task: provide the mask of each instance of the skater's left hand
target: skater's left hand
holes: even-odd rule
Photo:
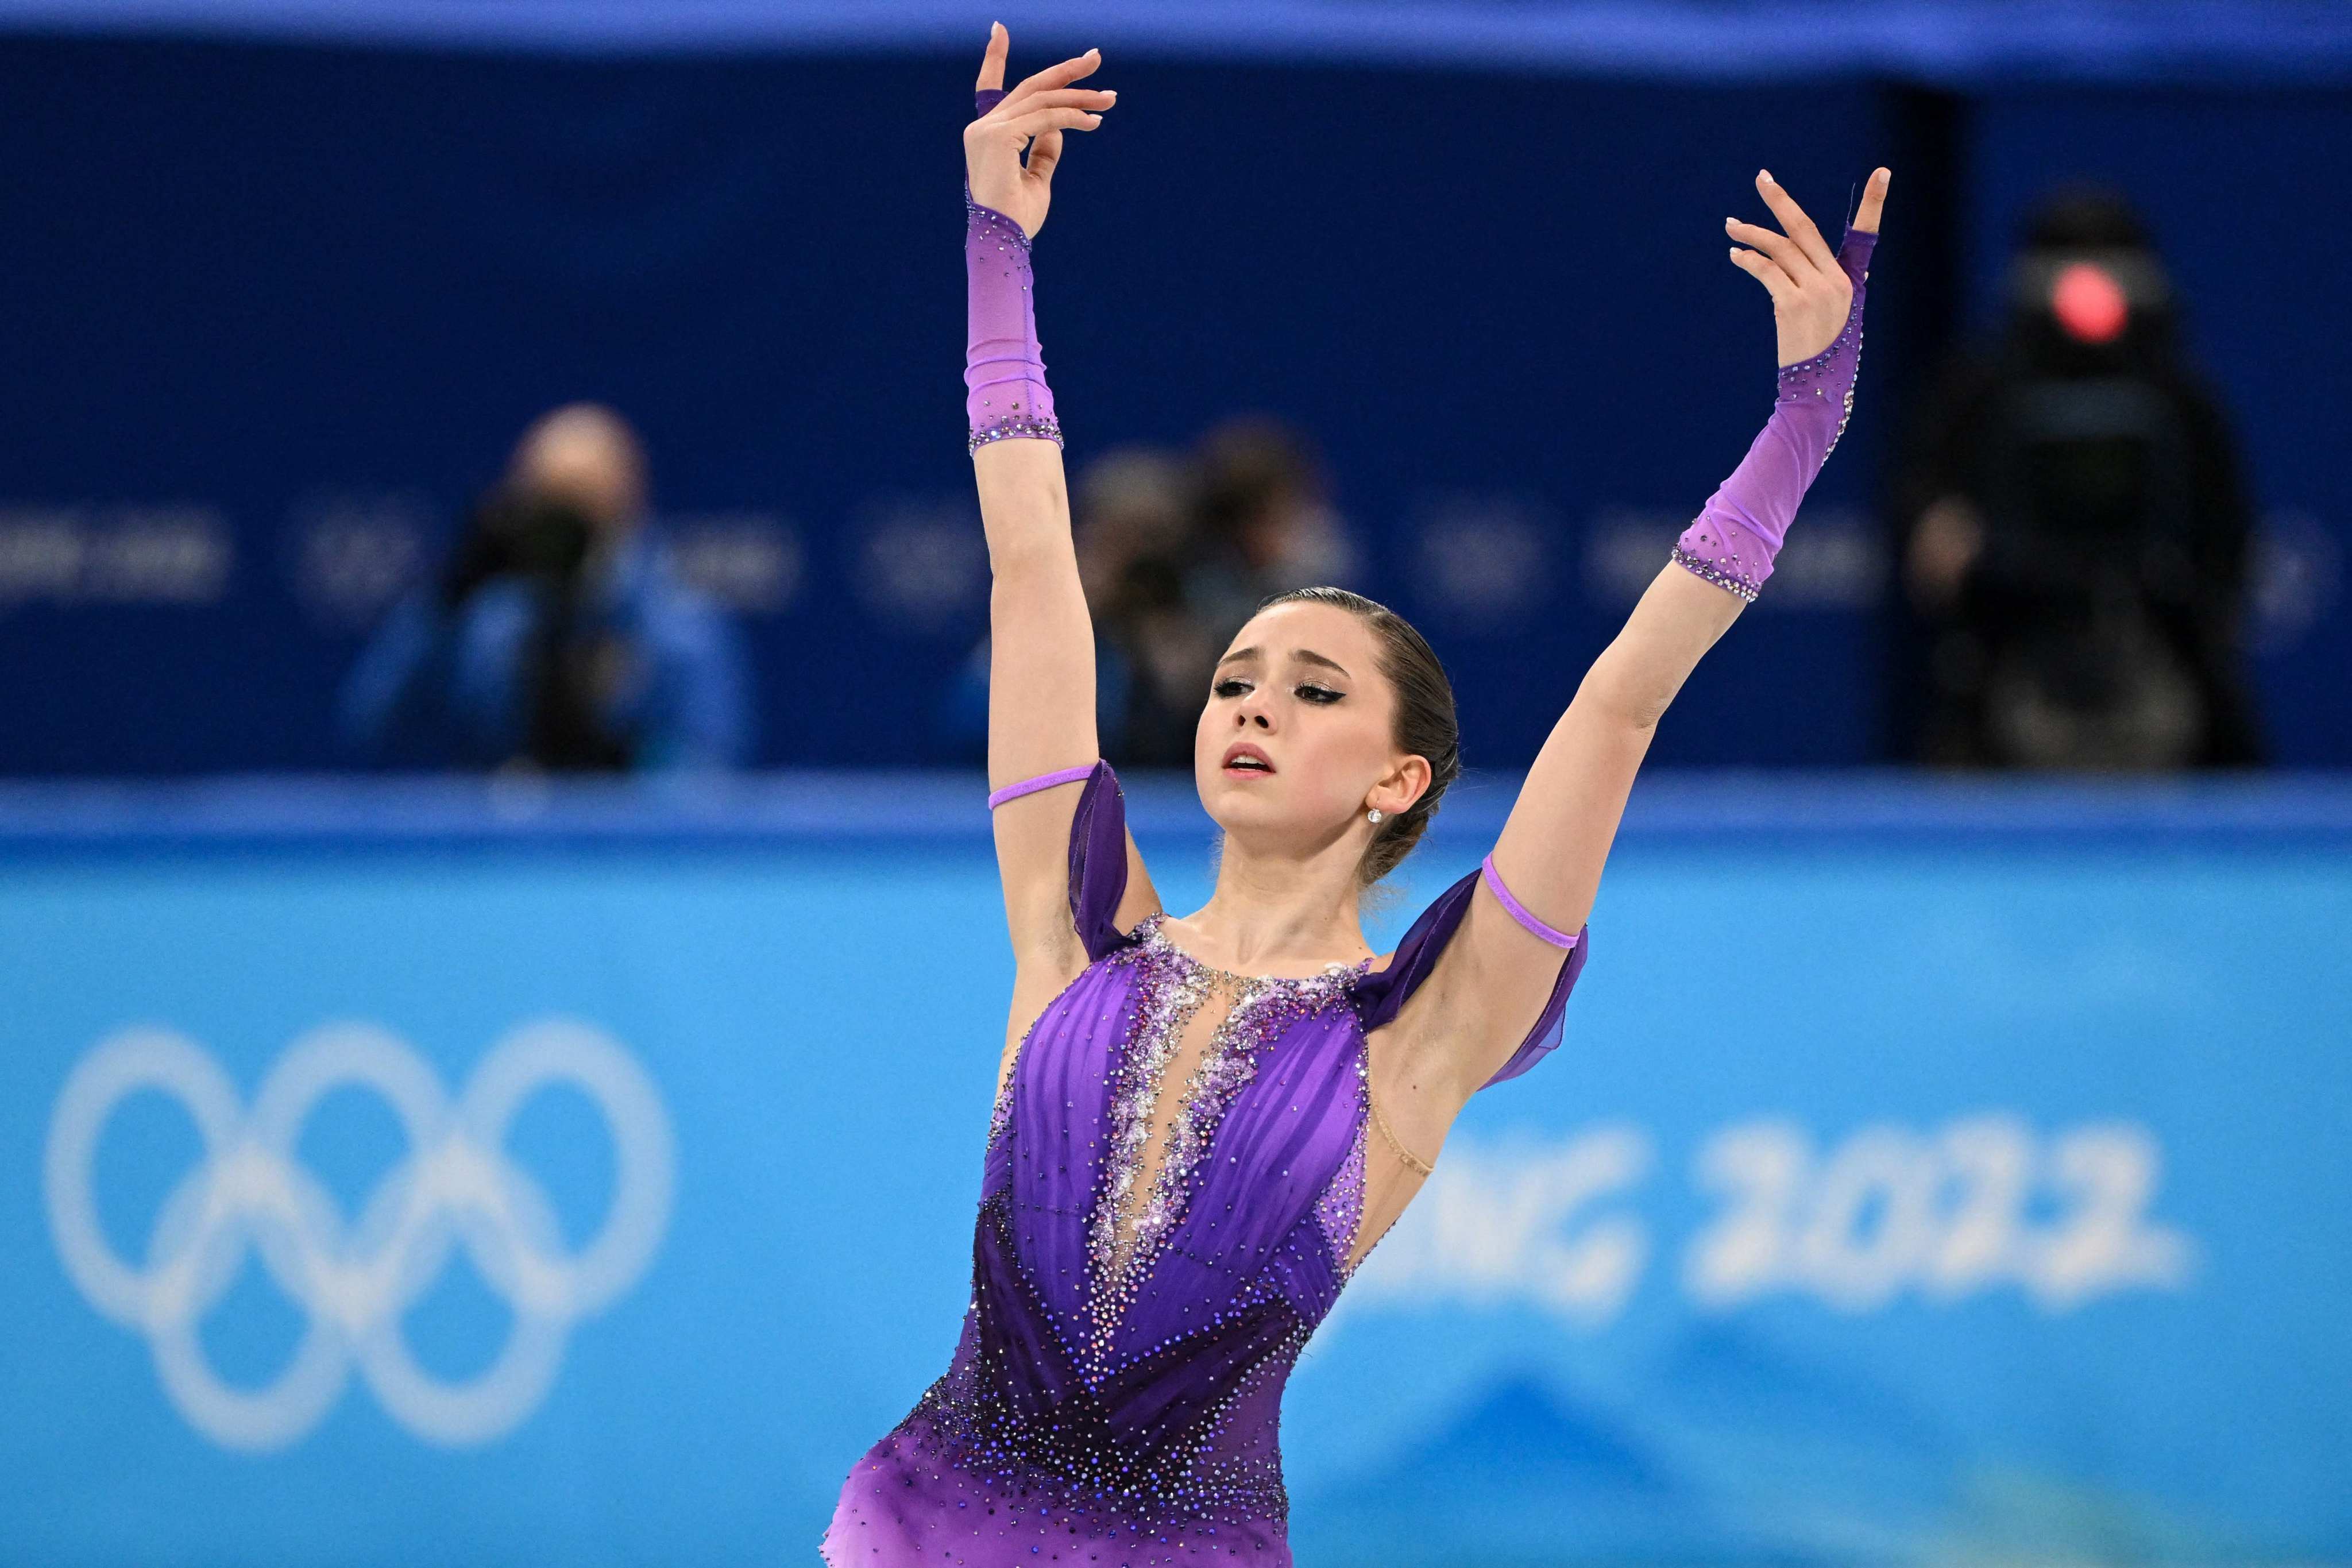
[[[1761,282],[1771,295],[1778,336],[1779,363],[1784,367],[1809,359],[1830,348],[1844,327],[1854,290],[1867,276],[1852,237],[1834,255],[1813,223],[1767,171],[1759,171],[1756,185],[1785,232],[1727,217],[1728,236],[1751,248],[1731,247],[1730,260]],[[1850,234],[1877,234],[1891,172],[1881,166],[1871,174]]]
[[[1117,100],[1114,90],[1073,88],[1072,84],[1095,71],[1100,62],[1099,50],[1093,49],[1034,74],[1003,97],[965,128],[966,179],[972,199],[1013,219],[1033,238],[1042,226],[1050,203],[1052,179],[1062,155],[1065,132],[1095,130]],[[1001,23],[993,24],[976,83],[977,93],[1003,90],[1010,37]]]

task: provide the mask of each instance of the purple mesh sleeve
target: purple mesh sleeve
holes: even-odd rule
[[[1862,338],[1866,271],[1877,235],[1848,229],[1838,250],[1838,262],[1853,284],[1849,313],[1841,333],[1822,353],[1779,370],[1774,410],[1742,462],[1717,489],[1670,553],[1671,561],[1750,603],[1773,569],[1773,563],[1800,502],[1837,442],[1850,416]]]
[[[1063,442],[1036,332],[1029,237],[1013,218],[976,202],[965,184],[968,330],[965,376],[969,451],[1004,438],[1037,438]],[[975,116],[986,114],[1003,95],[1000,89],[975,92]]]

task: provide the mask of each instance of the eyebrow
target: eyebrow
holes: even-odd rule
[[[1346,668],[1331,658],[1309,649],[1300,648],[1292,650],[1291,657],[1298,662],[1329,668],[1352,679]],[[1254,646],[1231,652],[1219,660],[1220,667],[1228,663],[1255,661],[1263,657],[1261,649]]]

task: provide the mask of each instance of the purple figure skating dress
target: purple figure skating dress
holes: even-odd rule
[[[1293,1363],[1348,1280],[1364,1200],[1366,1159],[1394,1157],[1369,1140],[1367,1035],[1392,1020],[1457,929],[1483,872],[1458,880],[1420,915],[1385,967],[1332,965],[1312,979],[1241,977],[1192,960],[1161,935],[1158,913],[1120,932],[1113,921],[1128,879],[1123,796],[1108,762],[1086,769],[1069,851],[1069,907],[1090,963],[1030,1027],[996,1103],[985,1145],[973,1253],[972,1293],[950,1368],[852,1468],[820,1549],[833,1568],[1076,1563],[1113,1568],[1202,1562],[1288,1565],[1287,1504],[1278,1443],[1279,1402]],[[1559,1043],[1564,1007],[1588,952],[1580,931],[1567,950],[1543,1016],[1490,1084],[1522,1073]],[[1213,998],[1230,1003],[1168,1123],[1151,1123],[1161,1079],[1191,1019]],[[1154,1180],[1146,1143],[1164,1138]]]

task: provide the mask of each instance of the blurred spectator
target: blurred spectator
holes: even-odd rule
[[[479,503],[439,577],[394,608],[345,681],[340,716],[347,741],[379,758],[427,764],[583,772],[718,767],[742,763],[750,742],[746,670],[734,629],[716,607],[677,580],[646,520],[647,477],[643,447],[628,424],[608,408],[582,403],[555,409],[533,424],[518,445],[504,479]]]
[[[1088,468],[1080,485],[1079,503],[1086,521],[1077,540],[1079,571],[1097,626],[1098,663],[1108,698],[1106,752],[1126,765],[1190,768],[1193,735],[1218,647],[1213,630],[1202,625],[1183,601],[1186,563],[1197,546],[1192,521],[1192,480],[1187,467],[1163,455],[1140,449],[1108,455]]]
[[[1187,461],[1142,447],[1114,449],[1083,468],[1073,485],[1074,548],[1097,638],[1097,728],[1103,754],[1120,767],[1191,768],[1193,739],[1217,654],[1268,594],[1344,576],[1350,554],[1315,460],[1298,437],[1275,421],[1251,416],[1212,429]],[[976,763],[985,756],[989,642],[981,640],[942,702],[941,721],[955,754]]]
[[[1211,430],[1197,448],[1197,545],[1186,570],[1184,599],[1220,644],[1248,619],[1266,595],[1303,586],[1337,582],[1349,574],[1350,553],[1342,527],[1331,508],[1319,462],[1299,434],[1271,417],[1254,416],[1232,419]],[[1204,689],[1208,669],[1199,677]]]
[[[1192,540],[1190,479],[1181,461],[1153,447],[1131,447],[1110,450],[1081,469],[1072,486],[1073,539],[1079,576],[1096,634],[1097,724],[1102,753],[1118,766],[1187,766],[1201,694],[1183,690],[1204,639],[1181,608],[1181,574]],[[941,723],[955,754],[976,764],[984,761],[991,643],[984,636],[970,654],[942,705]]]
[[[2253,764],[2262,757],[2241,642],[2252,521],[2233,445],[2216,399],[2183,357],[2172,286],[2139,217],[2119,195],[2085,187],[2057,193],[2027,217],[2009,275],[2006,329],[1989,351],[1964,355],[1930,396],[1907,443],[1895,492],[1905,595],[1926,632],[1918,760],[1945,766],[2158,769]]]

